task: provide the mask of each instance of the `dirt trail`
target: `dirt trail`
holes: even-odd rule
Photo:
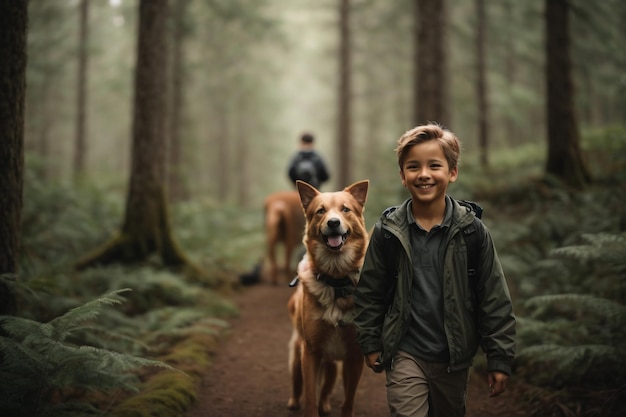
[[[288,344],[291,333],[291,325],[287,314],[286,303],[293,290],[286,285],[276,286],[263,283],[245,288],[234,299],[240,310],[240,317],[231,320],[232,331],[222,343],[214,359],[214,363],[202,382],[196,404],[186,413],[185,417],[299,417],[303,412],[287,410],[286,404],[290,393],[290,380],[288,368]],[[522,407],[511,403],[511,393],[506,393],[495,399],[488,399],[485,378],[480,375],[473,375],[470,382],[467,417],[502,416],[527,416]],[[365,368],[356,399],[356,416],[361,417],[390,416],[386,403],[384,374],[376,374]],[[331,417],[339,416],[342,397],[341,381],[339,377],[333,395]]]

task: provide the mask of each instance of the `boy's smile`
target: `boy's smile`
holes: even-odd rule
[[[429,205],[436,202],[443,202],[446,194],[449,183],[454,182],[458,174],[458,170],[455,166],[451,171],[442,149],[437,141],[427,141],[413,146],[407,154],[400,173],[403,185],[410,193],[415,203]]]

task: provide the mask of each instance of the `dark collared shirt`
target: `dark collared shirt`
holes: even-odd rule
[[[446,195],[446,207],[442,223],[433,227],[428,233],[416,221],[409,206],[407,215],[410,228],[410,236],[413,264],[413,278],[411,294],[411,323],[407,332],[400,343],[399,349],[426,361],[435,362],[449,362],[449,352],[447,340],[444,328],[443,309],[443,254],[441,248],[451,224],[452,214],[452,206],[450,198]]]

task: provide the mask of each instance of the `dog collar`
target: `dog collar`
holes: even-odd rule
[[[335,291],[335,299],[340,298],[344,298],[352,295],[355,286],[352,280],[348,276],[338,279],[322,273],[318,273],[316,276],[317,280],[322,282],[327,285],[331,286]]]

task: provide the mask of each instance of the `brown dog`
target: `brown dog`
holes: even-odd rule
[[[280,192],[275,192],[266,197],[264,204],[266,239],[267,256],[269,264],[269,279],[273,284],[277,284],[278,280],[278,275],[277,252],[279,244],[283,243],[285,260],[284,263],[284,271],[291,280],[295,271],[291,266],[291,259],[295,250],[301,245],[304,231],[305,222],[298,191],[282,191]]]
[[[330,397],[337,374],[337,361],[343,361],[342,376],[345,396],[341,413],[341,417],[354,417],[354,401],[364,364],[363,356],[356,342],[356,331],[349,318],[353,309],[352,291],[357,283],[368,243],[363,214],[369,183],[366,179],[353,184],[341,191],[321,193],[309,184],[300,181],[296,184],[305,213],[306,221],[304,243],[308,252],[298,266],[298,278],[300,283],[288,303],[288,309],[294,328],[290,344],[290,365],[293,392],[288,402],[288,409],[298,409],[303,394],[304,417],[315,417],[330,413]],[[318,383],[322,384],[318,402]]]

